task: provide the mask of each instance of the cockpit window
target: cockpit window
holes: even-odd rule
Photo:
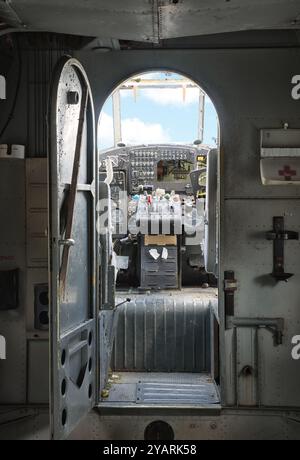
[[[192,145],[195,140],[198,144],[205,144],[211,146],[216,146],[218,135],[218,121],[216,112],[210,99],[196,83],[181,75],[170,72],[152,72],[138,75],[126,80],[113,92],[104,105],[100,116],[98,134],[99,132],[98,143],[99,152],[123,144],[129,146],[155,144],[169,144]]]

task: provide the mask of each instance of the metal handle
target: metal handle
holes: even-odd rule
[[[59,240],[59,245],[66,246],[70,247],[75,245],[75,243],[74,239],[61,239],[63,240]]]

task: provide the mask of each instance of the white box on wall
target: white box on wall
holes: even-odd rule
[[[300,129],[292,129],[284,128],[282,129],[265,129],[261,130],[260,163],[261,178],[263,185],[300,185]]]

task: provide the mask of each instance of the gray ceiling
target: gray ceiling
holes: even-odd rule
[[[269,29],[300,29],[300,0],[0,0],[0,21],[14,27],[35,30],[98,37],[128,40],[157,42],[162,39],[248,30]]]

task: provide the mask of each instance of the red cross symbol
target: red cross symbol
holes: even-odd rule
[[[292,170],[289,165],[285,165],[283,169],[278,171],[279,176],[283,176],[285,181],[291,181],[293,176],[296,176],[297,174],[296,170]]]

